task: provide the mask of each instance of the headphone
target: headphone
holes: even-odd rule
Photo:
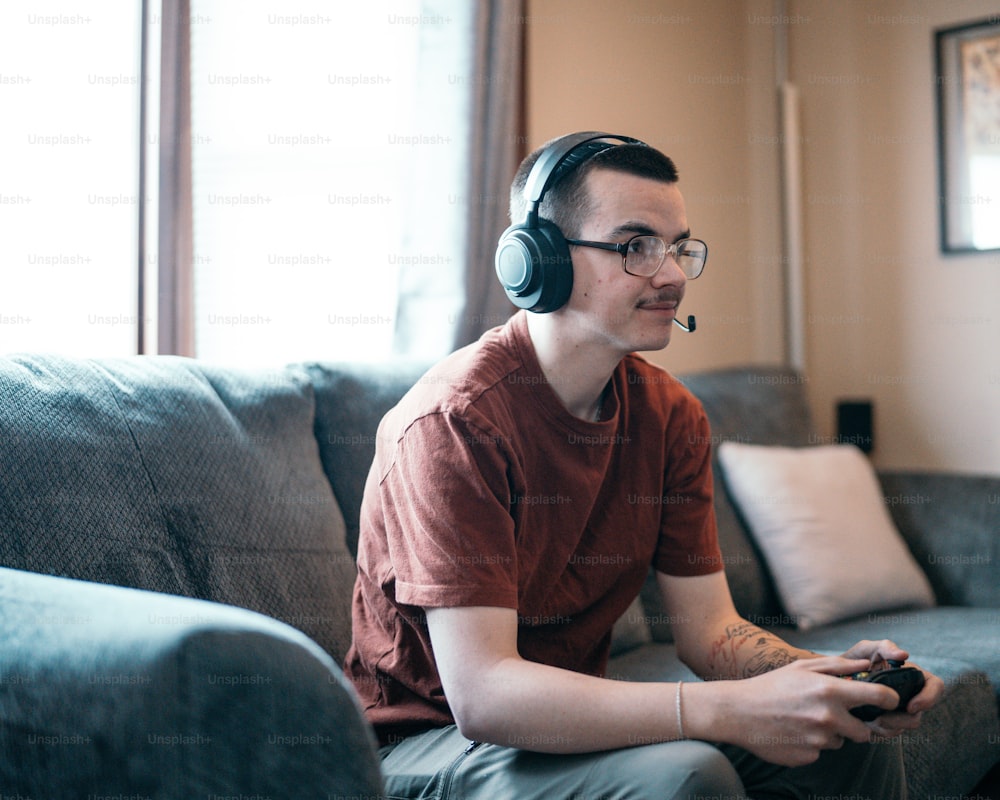
[[[539,207],[547,190],[568,173],[599,153],[619,145],[606,140],[611,139],[623,144],[645,144],[637,139],[613,134],[592,131],[566,135],[551,142],[539,155],[526,180],[524,194],[529,206],[525,220],[506,229],[500,237],[495,256],[495,270],[508,298],[516,307],[539,313],[556,311],[568,301],[573,284],[572,263],[568,246],[561,231],[553,222],[539,217]]]

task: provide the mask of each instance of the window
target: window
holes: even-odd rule
[[[76,355],[124,355],[135,352],[140,317],[137,305],[137,263],[138,149],[140,25],[139,3],[50,1],[43,3],[5,3],[0,6],[0,102],[4,119],[0,137],[0,353],[22,350],[61,352]]]
[[[345,4],[300,0],[190,0],[194,356],[227,363],[254,365],[309,359],[378,359],[401,353],[429,359],[446,353],[452,342],[450,320],[460,307],[466,148],[471,44],[474,5],[435,0],[382,0]],[[0,12],[0,95],[5,111],[3,170],[0,179],[0,236],[5,257],[0,275],[0,352],[43,349],[78,355],[123,355],[136,352],[139,324],[154,330],[156,280],[146,279],[146,309],[138,308],[138,202],[140,3],[91,2],[85,6],[64,2],[5,4]],[[401,294],[418,303],[424,324],[399,333]],[[146,261],[156,273],[155,213],[149,212]],[[155,123],[147,137],[147,176],[154,176],[158,149]],[[155,2],[148,16],[150,42],[157,45],[161,32]],[[155,186],[145,198],[155,209]],[[155,76],[148,97],[156,104]],[[147,64],[158,67],[158,48]]]
[[[460,206],[453,199],[462,193],[468,91],[454,76],[469,74],[472,4],[446,3],[447,11],[436,12],[432,3],[392,1],[355,3],[192,0],[191,37],[192,134],[196,350],[200,356],[234,363],[316,358],[377,360],[406,347],[427,358],[444,355],[450,342],[448,325],[427,325],[437,336],[409,337],[395,349],[400,287],[414,271],[431,266],[437,279],[458,271],[462,250]],[[442,280],[438,323],[453,313],[459,279]]]

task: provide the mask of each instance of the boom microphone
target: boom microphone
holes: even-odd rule
[[[688,315],[686,325],[676,318],[672,321],[687,333],[696,331],[696,320],[694,315]]]

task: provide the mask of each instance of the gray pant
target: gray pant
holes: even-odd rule
[[[826,751],[813,765],[789,769],[766,763],[742,749],[696,741],[674,742],[587,754],[553,755],[488,744],[470,744],[453,725],[411,737],[381,750],[388,798],[418,798],[422,800],[728,800],[787,798],[851,797],[860,800],[901,800],[906,797],[900,742],[858,745],[848,742],[840,750]]]

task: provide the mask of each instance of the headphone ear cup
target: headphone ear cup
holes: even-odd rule
[[[495,256],[496,273],[508,297],[515,306],[537,313],[549,313],[562,307],[568,301],[573,285],[572,263],[567,243],[558,227],[547,220],[539,219],[536,226],[528,228],[522,225],[510,226],[500,237]]]

